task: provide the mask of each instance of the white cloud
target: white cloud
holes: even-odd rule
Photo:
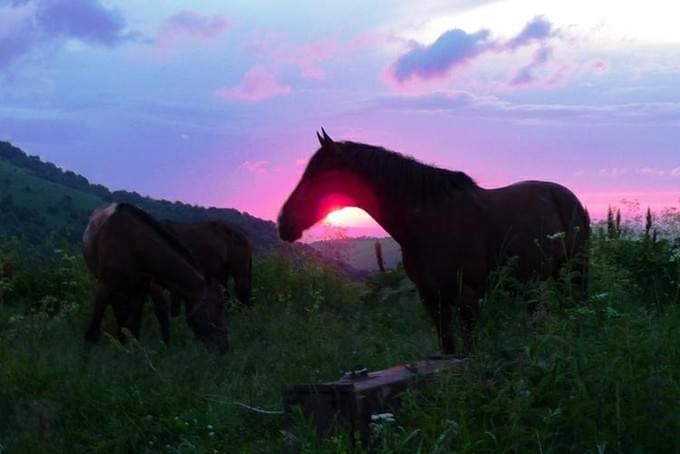
[[[678,32],[677,19],[680,15],[680,2],[664,0],[648,0],[644,2],[613,0],[581,0],[559,1],[510,0],[501,2],[492,2],[461,13],[440,14],[423,24],[418,22],[402,34],[405,38],[423,42],[432,42],[446,30],[456,27],[469,31],[473,31],[483,27],[493,30],[495,34],[510,36],[530,18],[542,13],[559,28],[564,27],[577,34],[586,34],[604,43],[615,44],[624,39],[641,44],[661,44],[680,43],[680,32]]]

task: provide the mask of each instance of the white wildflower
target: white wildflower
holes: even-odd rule
[[[549,234],[545,236],[550,240],[555,240],[564,238],[566,236],[565,232],[557,232],[551,235]]]
[[[387,412],[383,413],[371,414],[371,421],[374,423],[390,423],[395,421],[395,417],[393,413]]]

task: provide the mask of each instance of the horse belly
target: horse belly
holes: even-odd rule
[[[477,288],[483,288],[489,273],[489,266],[488,255],[481,235],[475,240],[469,238],[464,247],[459,241],[457,247],[452,247],[451,234],[448,239],[442,239],[433,243],[432,247],[423,247],[416,252],[409,254],[406,250],[402,250],[404,267],[407,274],[422,295],[435,293],[446,294],[451,294],[462,285]]]

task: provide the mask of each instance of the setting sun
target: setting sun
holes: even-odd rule
[[[335,226],[354,226],[364,224],[368,221],[369,222],[373,220],[370,217],[366,212],[359,208],[353,207],[346,207],[331,212],[324,218],[323,223]]]

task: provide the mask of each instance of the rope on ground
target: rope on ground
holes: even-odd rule
[[[255,413],[265,415],[282,415],[285,413],[283,411],[275,410],[268,410],[255,407],[246,404],[241,402],[235,401],[225,401],[217,399],[213,397],[207,396],[201,396],[206,400],[224,405],[228,405],[240,407]]]

